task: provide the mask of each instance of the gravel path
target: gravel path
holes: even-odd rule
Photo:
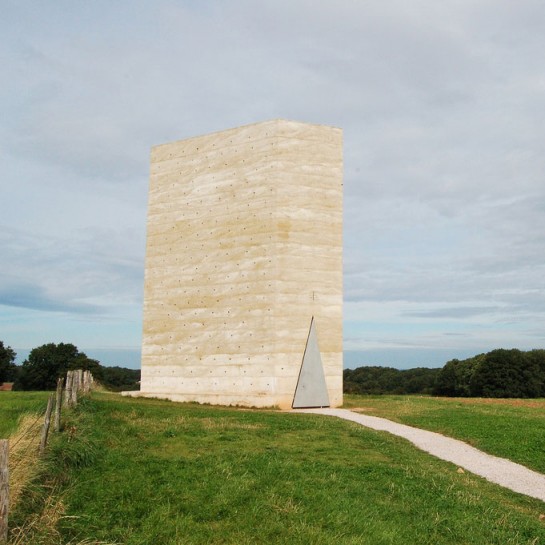
[[[514,462],[487,454],[461,441],[446,437],[440,434],[401,424],[382,418],[359,414],[345,409],[326,409],[300,409],[293,412],[328,415],[355,422],[364,426],[375,430],[384,431],[405,438],[419,448],[439,458],[450,462],[490,481],[517,492],[545,501],[545,475],[536,472]]]

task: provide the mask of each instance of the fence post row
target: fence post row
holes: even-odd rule
[[[9,441],[6,439],[0,439],[0,543],[7,542],[8,528],[9,500],[9,470],[8,466],[9,452]]]
[[[9,499],[9,441],[6,439],[0,439],[0,544],[7,543],[8,531]],[[53,408],[55,405],[54,426],[55,431],[60,431],[63,378],[58,378],[56,392],[49,395],[43,426],[39,449],[40,456],[44,453],[47,442]],[[65,387],[66,389],[64,403],[70,406],[75,406],[77,403],[77,396],[78,390],[83,390],[84,393],[89,393],[93,386],[94,382],[92,375],[89,371],[78,370],[67,372]]]

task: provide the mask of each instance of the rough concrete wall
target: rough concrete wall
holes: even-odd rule
[[[287,122],[278,127],[277,162],[279,181],[277,186],[276,215],[277,238],[276,311],[277,354],[281,361],[290,361],[289,375],[282,385],[283,405],[292,401],[294,389],[293,370],[298,375],[312,317],[314,315],[331,406],[342,405],[342,132],[338,129],[320,126]]]
[[[222,404],[290,407],[293,398],[311,319],[315,316],[331,405],[342,404],[342,138],[340,129],[276,120],[159,146],[152,149],[145,282],[142,376],[141,394]]]

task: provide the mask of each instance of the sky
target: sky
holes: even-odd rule
[[[153,145],[279,117],[340,127],[344,130],[344,365],[441,366],[449,359],[466,357],[500,347],[526,349],[545,348],[545,3],[540,0],[312,0],[200,0],[37,1],[0,0],[0,165],[0,340],[22,353],[47,342],[71,342],[90,355],[102,353],[103,363],[137,366],[141,339],[146,217],[150,149]]]

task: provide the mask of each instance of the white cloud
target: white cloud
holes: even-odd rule
[[[430,348],[487,345],[507,339],[513,344],[543,343],[545,303],[543,214],[545,210],[545,72],[543,65],[545,5],[537,0],[391,1],[344,1],[317,4],[306,0],[253,3],[248,0],[200,2],[69,3],[7,2],[0,23],[0,53],[6,83],[0,89],[0,157],[3,165],[0,198],[5,205],[0,250],[6,261],[0,280],[5,303],[47,308],[67,316],[85,313],[114,316],[116,307],[130,308],[122,316],[139,328],[149,148],[154,144],[270,118],[283,117],[344,127],[345,147],[345,266],[347,347],[367,347],[370,328],[376,345]]]

